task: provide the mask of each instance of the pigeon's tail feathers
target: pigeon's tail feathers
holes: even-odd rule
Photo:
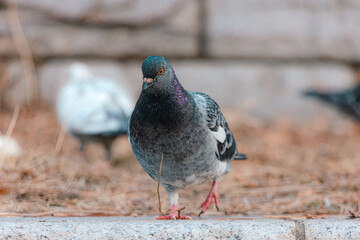
[[[330,101],[331,97],[328,93],[325,93],[314,90],[306,90],[308,91],[304,91],[303,94],[304,96],[317,98],[324,101]]]
[[[248,157],[244,154],[240,153],[236,153],[233,159],[236,160],[246,160],[247,158]]]

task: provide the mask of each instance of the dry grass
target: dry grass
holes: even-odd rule
[[[360,150],[358,146],[359,134],[356,126],[349,122],[346,126],[338,127],[330,126],[326,120],[317,120],[297,127],[284,120],[277,120],[272,123],[264,124],[251,120],[239,119],[240,114],[224,112],[239,144],[239,150],[248,154],[250,160],[233,162],[231,173],[224,177],[219,187],[221,213],[217,213],[213,208],[209,209],[207,215],[226,214],[261,214],[265,215],[298,214],[309,217],[320,214],[339,214],[359,210],[360,166],[359,162]],[[76,140],[66,136],[61,154],[55,155],[55,146],[60,130],[54,114],[47,108],[43,107],[39,109],[22,108],[13,136],[23,148],[24,154],[21,159],[1,162],[0,177],[0,212],[4,215],[14,215],[18,214],[67,216],[100,215],[153,215],[157,213],[158,205],[156,193],[156,182],[150,179],[133,157],[129,144],[125,136],[115,143],[115,166],[105,161],[105,151],[98,145],[89,145],[85,155],[78,152]],[[180,192],[180,207],[186,206],[184,214],[197,214],[201,203],[206,197],[211,185],[207,183],[199,186],[190,187]],[[5,133],[13,113],[2,112],[0,122],[0,130]],[[164,189],[160,189],[166,210],[170,208]]]

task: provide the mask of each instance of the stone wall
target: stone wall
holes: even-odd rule
[[[135,100],[138,96],[141,84],[140,63],[148,55],[164,55],[172,62],[180,80],[187,89],[208,92],[224,108],[239,108],[254,116],[267,119],[283,115],[302,120],[319,115],[338,116],[333,110],[301,96],[301,91],[311,87],[326,89],[341,89],[353,85],[357,80],[360,63],[360,1],[354,0],[218,0],[73,0],[53,1],[47,0],[18,0],[18,8],[22,27],[30,46],[35,63],[41,98],[50,103],[56,102],[56,94],[66,80],[66,69],[73,61],[82,61],[89,64],[95,73],[118,81],[128,89]],[[11,34],[8,22],[8,6],[12,0],[2,0],[0,4],[0,61],[1,93],[7,102],[24,102],[26,98],[25,72]]]

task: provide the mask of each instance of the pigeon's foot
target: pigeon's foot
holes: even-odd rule
[[[186,220],[190,220],[193,219],[189,216],[180,216],[179,218],[178,213],[170,213],[169,215],[163,216],[157,216],[156,219],[159,220],[174,220],[179,219]]]
[[[182,216],[180,215],[179,217],[180,211],[176,210],[176,206],[174,205],[172,205],[171,212],[169,215],[163,216],[157,216],[156,219],[159,220],[174,220],[179,219],[186,220],[190,220],[193,219],[189,216]]]
[[[219,208],[219,202],[218,197],[219,199],[219,193],[218,195],[217,190],[218,182],[214,181],[212,187],[208,196],[205,201],[201,204],[201,208],[202,206],[203,208],[200,212],[198,216],[200,217],[201,215],[202,214],[206,212],[206,211],[209,207],[212,201],[212,198],[214,198],[215,204],[217,210],[220,211]]]

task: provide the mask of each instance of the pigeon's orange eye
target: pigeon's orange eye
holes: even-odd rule
[[[164,69],[163,68],[159,70],[158,74],[161,75],[164,73]]]

